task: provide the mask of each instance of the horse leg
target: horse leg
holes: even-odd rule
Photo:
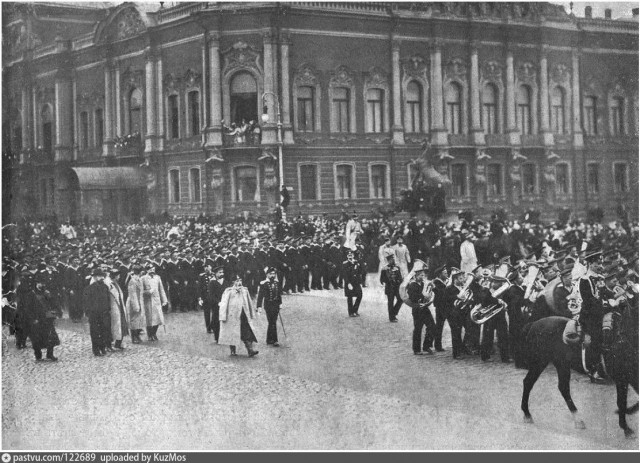
[[[548,362],[539,362],[532,362],[530,366],[527,374],[523,381],[523,393],[522,397],[521,408],[524,414],[524,421],[527,423],[534,423],[530,413],[528,405],[530,393],[537,380],[546,367]]]
[[[554,365],[557,371],[558,379],[558,388],[572,414],[574,425],[576,429],[585,429],[586,427],[584,421],[579,417],[577,408],[572,399],[570,392],[570,385],[571,367],[569,361],[554,361]]]
[[[619,426],[624,432],[626,437],[630,437],[633,435],[633,431],[628,425],[626,420],[626,416],[628,412],[627,407],[628,381],[624,380],[616,383],[617,400],[619,420]]]

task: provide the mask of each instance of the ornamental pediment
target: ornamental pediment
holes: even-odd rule
[[[319,83],[318,72],[313,66],[308,63],[302,63],[297,69],[295,74],[294,81],[297,86],[315,86]]]
[[[380,68],[376,67],[372,67],[367,74],[365,80],[365,87],[388,87],[388,81],[386,73]]]
[[[350,87],[354,85],[354,76],[352,71],[346,66],[340,64],[336,69],[331,75],[330,84],[331,86],[342,87]]]
[[[242,41],[238,41],[230,48],[222,52],[224,63],[224,73],[226,74],[239,69],[255,69],[262,73],[260,62],[261,55],[254,47]]]
[[[427,73],[428,67],[428,63],[426,59],[420,56],[416,55],[402,60],[403,69],[405,76],[410,77],[425,77]]]

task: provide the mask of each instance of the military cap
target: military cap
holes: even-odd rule
[[[92,275],[95,276],[102,276],[102,277],[106,276],[105,272],[103,270],[99,265],[98,267],[94,268],[92,272]]]
[[[442,265],[438,267],[437,267],[433,270],[433,274],[434,276],[438,276],[442,271],[446,270],[447,266],[446,265]]]

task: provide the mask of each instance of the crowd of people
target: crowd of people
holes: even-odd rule
[[[526,368],[526,325],[551,314],[578,320],[591,340],[593,353],[585,366],[594,381],[601,381],[604,372],[598,370],[599,324],[607,310],[637,310],[638,258],[638,224],[624,221],[605,224],[577,221],[547,224],[525,220],[509,221],[495,217],[491,221],[471,220],[462,213],[457,220],[448,223],[375,215],[365,218],[344,213],[341,218],[298,217],[290,221],[247,220],[224,223],[205,217],[144,221],[128,224],[105,223],[57,224],[25,220],[3,227],[3,321],[14,328],[17,346],[24,349],[28,337],[39,361],[45,348],[49,359],[56,360],[52,350],[59,342],[54,321],[65,311],[74,323],[89,318],[93,355],[102,356],[111,350],[124,348],[123,338],[130,335],[132,343],[141,343],[144,330],[148,342],[157,341],[158,327],[165,324],[165,312],[203,311],[204,328],[236,355],[236,346],[244,344],[250,357],[258,353],[253,344],[264,341],[255,317],[264,309],[268,320],[266,344],[278,347],[277,322],[283,294],[343,288],[349,317],[358,317],[363,285],[371,284],[387,295],[389,322],[395,323],[402,304],[411,307],[414,324],[412,347],[416,356],[443,350],[442,333],[445,322],[450,326],[454,359],[477,354],[484,361],[492,356],[495,335],[501,360]]]

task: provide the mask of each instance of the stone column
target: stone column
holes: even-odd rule
[[[553,135],[550,130],[549,122],[549,101],[548,78],[548,65],[547,58],[548,46],[543,45],[540,50],[540,132],[543,137],[543,142],[545,146],[552,146],[554,143]]]
[[[56,129],[55,152],[55,162],[72,161],[73,149],[73,87],[70,72],[66,71],[58,71],[55,81],[55,125]]]
[[[103,156],[114,155],[114,147],[113,118],[114,117],[113,110],[113,90],[112,85],[113,81],[111,75],[113,63],[108,59],[105,65],[105,83],[104,116],[104,129],[103,152]]]
[[[392,39],[392,57],[391,61],[393,90],[393,124],[392,128],[393,142],[395,144],[404,144],[404,133],[402,123],[401,79],[400,74],[400,41],[396,39]]]
[[[471,63],[470,88],[471,125],[471,134],[474,145],[484,145],[485,142],[483,129],[481,124],[480,107],[480,96],[479,85],[480,79],[479,75],[478,52],[479,43],[475,41],[471,43]]]
[[[444,122],[444,111],[443,88],[442,77],[441,54],[441,41],[436,40],[432,42],[430,58],[431,62],[431,107],[432,111],[431,118],[432,123],[431,134],[431,143],[437,146],[448,145],[448,138]]]
[[[31,91],[31,95],[32,103],[31,107],[32,111],[32,125],[31,123],[32,131],[33,147],[38,149],[39,135],[39,124],[37,98],[37,88],[34,86],[32,86]]]
[[[114,106],[115,112],[115,136],[118,137],[122,136],[124,131],[123,129],[122,112],[121,103],[122,99],[121,92],[121,71],[119,62],[116,62],[115,65],[114,85],[115,91],[115,96],[114,94],[115,102]]]
[[[513,50],[507,45],[506,68],[506,104],[507,132],[510,144],[519,144],[520,140],[520,136],[517,129],[515,107],[515,80],[513,54]]]
[[[280,47],[281,49],[281,76],[282,90],[281,94],[282,98],[282,109],[283,135],[283,140],[284,144],[294,144],[291,120],[290,107],[290,97],[291,93],[290,80],[289,51],[290,43],[290,39],[288,35],[283,36]],[[321,114],[317,114],[317,119]]]
[[[145,82],[145,100],[146,122],[145,149],[145,154],[149,154],[155,150],[155,142],[157,121],[156,106],[156,90],[155,85],[156,77],[155,62],[153,53],[151,49],[147,49],[146,53]]]
[[[73,140],[73,148],[72,159],[76,161],[78,157],[79,143],[79,124],[78,120],[77,99],[77,76],[74,72],[72,79],[72,96],[73,106],[72,110],[73,114],[73,125],[74,129]],[[95,122],[94,125],[95,128]]]
[[[210,106],[210,114],[205,146],[222,146],[222,128],[221,124],[222,116],[222,110],[221,95],[222,91],[221,82],[221,71],[219,49],[219,38],[217,34],[210,34],[208,39],[209,67],[210,77],[209,84]]]
[[[580,118],[581,111],[580,108],[580,91],[579,68],[579,52],[576,50],[572,50],[572,104],[573,126],[573,142],[575,148],[582,148],[584,144]]]
[[[163,70],[163,65],[162,56],[159,54],[157,58],[156,67],[156,95],[155,108],[157,109],[156,132],[157,137],[156,140],[156,150],[162,151],[164,147],[165,127],[164,107]]]
[[[273,50],[273,43],[274,39],[271,31],[267,31],[263,36],[264,52],[263,60],[264,62],[264,93],[267,94],[265,101],[267,108],[267,113],[269,117],[269,122],[262,127],[262,144],[275,144],[277,140],[276,128],[277,98],[274,94],[274,90]],[[259,105],[262,106],[262,100]]]
[[[201,116],[201,125],[205,127],[205,128],[209,127],[208,106],[207,108],[208,96],[208,89],[207,85],[208,79],[207,57],[208,49],[206,32],[201,43],[202,75],[202,90],[200,102],[202,118]],[[206,131],[205,129],[201,135],[205,136]],[[203,138],[203,144],[206,140],[206,138]]]
[[[31,123],[31,97],[30,99],[31,89],[29,85],[26,82],[22,88],[21,97],[21,115],[22,137],[22,143],[23,151],[33,147],[33,139],[31,135],[35,125]],[[21,156],[21,162],[23,161]]]

